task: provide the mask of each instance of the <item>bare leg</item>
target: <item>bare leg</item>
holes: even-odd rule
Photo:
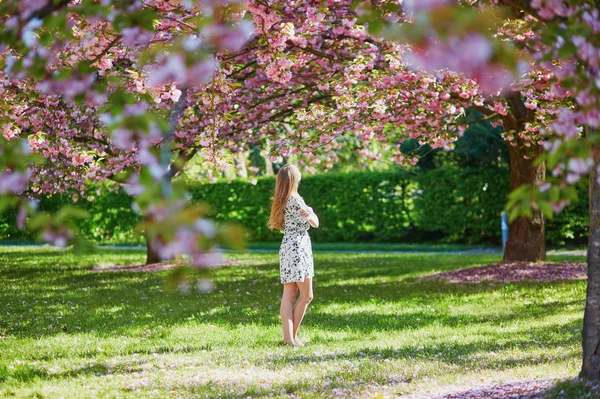
[[[306,312],[307,307],[312,300],[313,296],[312,279],[307,277],[304,282],[300,282],[296,283],[299,289],[300,293],[299,297],[293,309],[293,339],[296,344],[302,345],[297,338],[297,332],[300,325]]]
[[[281,301],[280,314],[282,323],[283,333],[283,339],[285,344],[295,345],[293,337],[293,305],[296,298],[297,291],[298,289],[296,283],[285,283],[282,297]]]

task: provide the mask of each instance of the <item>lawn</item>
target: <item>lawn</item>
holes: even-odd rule
[[[89,272],[92,266],[141,264],[145,256],[141,250],[102,250],[98,254],[82,255],[41,247],[14,247],[0,247],[0,397],[225,397],[375,397],[378,393],[388,398],[417,392],[426,395],[468,387],[528,379],[573,378],[580,367],[580,337],[586,285],[585,281],[457,284],[418,279],[421,275],[500,261],[499,254],[369,254],[316,252],[315,297],[299,335],[308,343],[303,349],[281,346],[278,310],[280,290],[276,252],[228,254],[240,264],[202,273],[213,280],[217,290],[207,295],[196,290],[182,291],[166,287],[168,271],[153,273],[119,272]],[[553,256],[553,260],[583,261],[581,257]]]

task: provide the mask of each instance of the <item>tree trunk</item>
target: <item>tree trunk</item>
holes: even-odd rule
[[[173,158],[172,143],[180,118],[184,111],[187,103],[188,88],[184,87],[179,98],[171,110],[169,117],[169,127],[160,146],[161,163],[164,173],[162,180],[161,189],[162,198],[166,200],[170,199],[172,195],[172,178],[183,169],[183,165],[194,155],[195,151],[190,151],[179,160],[181,162],[174,162]],[[152,237],[146,231],[145,236],[147,251],[146,265],[157,263],[163,260],[159,255],[157,250],[154,246]],[[151,222],[153,219],[151,214],[146,214],[145,218],[146,222]],[[155,238],[160,240],[160,237]]]
[[[545,240],[545,218],[539,209],[534,209],[531,218],[519,217],[509,224],[509,232],[503,258],[503,262],[520,261],[527,261],[532,262],[544,260],[546,255]],[[527,142],[516,136],[513,141],[517,146],[509,145],[510,173],[510,191],[514,190],[525,184],[539,185],[545,178],[546,167],[544,163],[534,166],[535,160],[543,151],[542,146],[534,142]],[[526,123],[534,120],[535,113],[525,107],[519,92],[511,92],[505,97],[510,107],[511,113],[503,118],[504,129],[508,132],[512,130],[519,132],[524,131]]]
[[[274,176],[274,172],[273,165],[269,158],[268,157],[264,157],[266,170],[265,171],[265,176]]]
[[[527,261],[532,262],[544,260],[546,255],[545,238],[545,218],[539,209],[534,209],[531,218],[525,217],[519,217],[509,224],[509,232],[503,259],[504,262],[519,261]],[[525,184],[537,185],[545,179],[545,163],[534,166],[534,159],[542,153],[542,147],[536,144],[529,147],[519,145],[515,147],[509,146],[510,170],[510,190],[512,191]]]
[[[592,149],[594,164],[589,176],[589,242],[587,259],[588,271],[587,291],[582,333],[583,360],[580,376],[586,378],[596,380],[600,379],[600,189],[597,183],[597,168],[600,164],[600,144],[594,143]]]
[[[248,178],[247,159],[248,161],[247,151],[237,153],[234,157],[237,172],[241,178]]]
[[[148,236],[149,235],[145,235],[145,238],[147,249],[146,265],[154,264],[157,263],[161,262],[161,260],[154,246]]]

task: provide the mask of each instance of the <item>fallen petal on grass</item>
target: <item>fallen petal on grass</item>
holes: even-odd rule
[[[578,262],[572,262],[554,263],[550,262],[542,263],[520,262],[513,262],[509,263],[500,263],[484,266],[465,268],[432,274],[420,277],[423,279],[440,279],[451,283],[488,281],[511,282],[530,280],[541,281],[566,280],[582,280],[587,279],[587,267],[586,263]]]

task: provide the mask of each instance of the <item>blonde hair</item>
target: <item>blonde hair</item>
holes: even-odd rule
[[[301,174],[296,166],[290,164],[286,164],[278,171],[273,199],[268,226],[271,230],[276,229],[282,230],[284,223],[284,215],[285,207],[292,193],[298,190],[297,189],[301,178]]]

